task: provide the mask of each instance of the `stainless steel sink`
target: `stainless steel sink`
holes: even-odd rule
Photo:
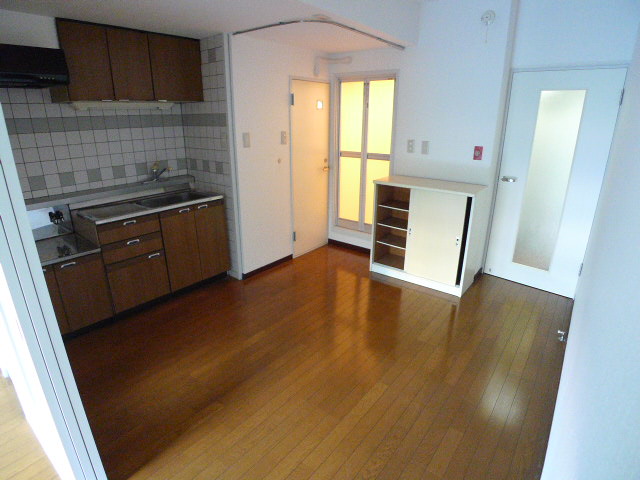
[[[209,197],[212,195],[210,194],[205,194],[187,191],[187,192],[176,193],[154,197],[144,199],[134,202],[138,205],[148,208],[159,208],[191,201]]]

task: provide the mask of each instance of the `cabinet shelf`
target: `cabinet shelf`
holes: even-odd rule
[[[402,249],[404,250],[406,247],[406,238],[395,235],[387,235],[377,240],[377,244],[378,243],[392,247]]]
[[[393,254],[389,253],[381,257],[374,262],[380,264],[401,270],[405,269],[404,268],[404,264],[405,260],[403,256]]]
[[[396,229],[407,231],[408,227],[408,220],[396,217],[390,216],[378,221],[378,225]]]
[[[379,206],[385,208],[408,212],[409,210],[409,202],[397,200],[390,200],[380,204]]]

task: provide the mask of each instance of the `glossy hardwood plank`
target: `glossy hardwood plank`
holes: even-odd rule
[[[566,326],[572,305],[569,300],[489,276],[482,277],[459,303],[416,286],[380,281],[369,276],[367,256],[330,245],[243,281],[223,280],[192,290],[120,321],[67,342],[67,348],[94,434],[110,479],[227,479],[418,478],[430,480],[464,478],[524,478],[537,472],[544,456],[564,347],[553,334],[558,325]]]
[[[10,380],[0,378],[0,478],[8,480],[55,480],[59,478],[38,442],[34,434],[23,415],[21,408]]]

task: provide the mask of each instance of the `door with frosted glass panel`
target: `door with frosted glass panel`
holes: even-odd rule
[[[393,124],[395,89],[395,79],[372,79],[344,80],[340,81],[339,100],[339,119],[338,130],[339,144],[337,190],[337,225],[355,230],[370,232],[373,215],[374,187],[373,180],[389,176]]]
[[[573,298],[589,236],[608,157],[627,69],[596,69],[514,73],[494,215],[485,272],[540,289]]]

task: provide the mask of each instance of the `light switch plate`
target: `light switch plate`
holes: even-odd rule
[[[242,135],[243,148],[249,148],[251,145],[250,138],[250,134],[249,132],[245,132]]]
[[[421,148],[421,154],[426,155],[430,154],[429,153],[429,141],[422,141]]]
[[[287,132],[285,131],[281,131],[281,135],[280,142],[282,145],[286,145],[287,143]]]

